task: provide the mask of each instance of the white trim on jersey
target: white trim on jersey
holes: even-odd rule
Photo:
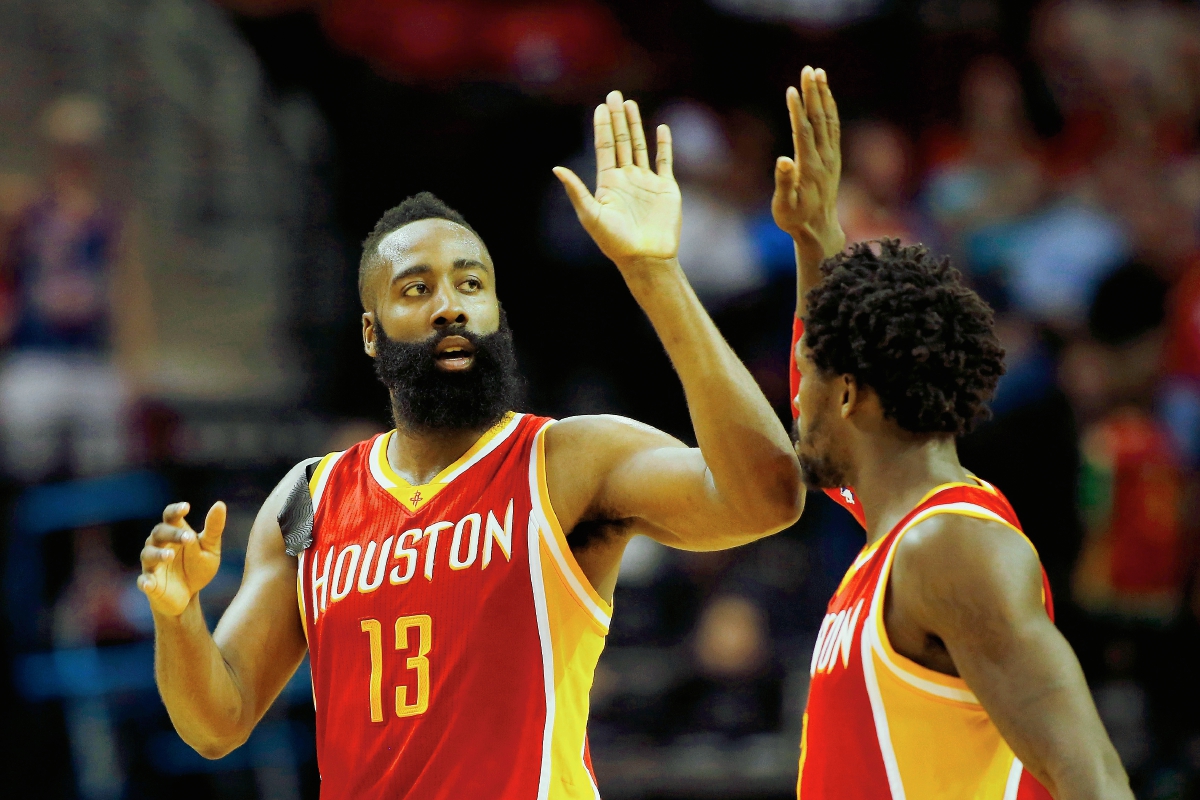
[[[882,626],[882,607],[891,566],[901,538],[914,526],[936,515],[950,513],[980,517],[1012,527],[1007,521],[993,511],[973,503],[958,502],[935,505],[925,509],[913,517],[898,533],[885,554],[885,559],[872,601],[871,608],[864,634],[869,632],[871,645],[889,671],[909,685],[928,694],[944,699],[975,705],[981,705],[976,695],[968,689],[944,685],[924,678],[896,663],[880,639],[879,630]]]
[[[589,783],[593,791],[595,800],[601,800],[597,783],[590,769],[588,768],[586,755],[587,743],[586,732],[583,743],[581,748],[580,755],[584,770],[588,777]]]
[[[555,713],[555,691],[553,647],[548,618],[548,609],[541,561],[539,524],[531,513],[528,526],[528,555],[543,666],[546,704],[545,725],[543,736],[540,772],[537,800],[546,800],[549,794],[552,765],[552,750]]]
[[[330,475],[333,469],[344,453],[346,451],[340,451],[327,456],[328,460],[319,477],[312,493],[312,503],[314,518],[317,511]]]
[[[1017,800],[1021,779],[1024,772],[1024,767],[1022,762],[1014,755],[1013,762],[1011,766],[1006,784],[1003,800]]]
[[[468,469],[493,451],[514,433],[521,420],[525,415],[521,413],[514,413],[508,424],[488,442],[473,456],[441,480],[442,483],[450,483]]]
[[[890,735],[890,729],[875,671],[870,640],[870,628],[871,620],[868,615],[860,642],[864,679],[874,720],[874,724],[889,785],[892,800],[906,800],[905,793],[896,756]]]

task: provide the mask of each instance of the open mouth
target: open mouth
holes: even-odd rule
[[[434,355],[436,365],[440,369],[451,372],[469,369],[472,365],[476,349],[474,344],[464,337],[460,336],[448,336],[440,341],[435,348]]]

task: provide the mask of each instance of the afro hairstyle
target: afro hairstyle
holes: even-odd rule
[[[852,375],[859,385],[871,388],[880,399],[885,416],[906,431],[918,434],[965,434],[991,415],[987,406],[1004,371],[1004,352],[993,330],[994,314],[989,306],[965,282],[946,257],[936,258],[922,245],[902,246],[898,240],[885,240],[860,243],[825,262],[821,267],[823,278],[806,296],[805,341],[817,368],[823,375]]]

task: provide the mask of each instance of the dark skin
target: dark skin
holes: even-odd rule
[[[1030,544],[1016,531],[995,522],[948,514],[934,516],[910,529],[897,546],[885,600],[885,627],[895,651],[928,669],[963,679],[1018,757],[1057,800],[1093,799],[1132,800],[1127,777],[1100,721],[1075,655],[1044,610],[1040,564]],[[795,354],[801,373],[797,452],[801,459],[819,459],[831,465],[841,481],[853,487],[866,515],[868,544],[886,536],[931,489],[946,483],[974,481],[959,461],[953,436],[909,433],[887,417],[877,394],[850,375],[823,374],[815,367],[803,338]],[[777,223],[794,237],[798,270],[798,314],[804,314],[804,294],[821,279],[819,264],[844,248],[845,239],[835,212],[841,164],[837,110],[824,71],[804,68],[800,92],[789,88],[786,100],[792,124],[796,157],[778,159],[773,210]]]
[[[681,203],[671,169],[670,133],[663,125],[658,131],[656,170],[652,168],[637,106],[614,92],[596,111],[597,192],[593,196],[570,170],[555,168],[585,228],[616,266],[661,339],[683,383],[699,447],[692,448],[646,425],[613,416],[574,417],[555,423],[546,433],[546,468],[551,505],[587,578],[602,598],[611,599],[623,550],[633,536],[641,533],[672,547],[695,550],[724,549],[752,541],[791,525],[802,511],[804,496],[799,467],[787,434],[751,376],[720,335],[691,290],[676,259]],[[210,637],[201,613],[199,592],[218,570],[225,504],[213,505],[199,534],[186,523],[187,503],[171,505],[146,542],[138,585],[149,597],[156,628],[156,676],[164,702],[181,737],[203,755],[218,758],[243,743],[301,661],[307,648],[296,600],[296,559],[286,554],[277,516],[290,488],[302,473],[303,463],[286,475],[261,508],[251,531],[242,586]],[[469,230],[446,220],[430,219],[407,224],[383,238],[364,288],[363,339],[366,355],[375,357],[379,328],[396,341],[421,342],[454,325],[484,336],[499,329],[495,266],[483,242]],[[461,457],[485,430],[437,432],[400,426],[386,453],[392,468],[412,484],[423,484]],[[439,343],[439,368],[450,371],[472,369],[473,347],[465,337],[448,336]]]

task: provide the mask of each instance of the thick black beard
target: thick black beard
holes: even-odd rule
[[[504,414],[519,405],[523,391],[523,383],[516,360],[511,331],[502,309],[499,329],[494,333],[481,336],[468,331],[460,325],[447,328],[420,342],[410,343],[388,339],[381,326],[377,326],[375,369],[378,378],[390,390],[393,419],[397,426],[409,429],[441,431],[486,428],[498,422]],[[435,349],[440,341],[451,335],[467,338],[476,348],[472,365],[464,372],[444,372],[436,366]]]

